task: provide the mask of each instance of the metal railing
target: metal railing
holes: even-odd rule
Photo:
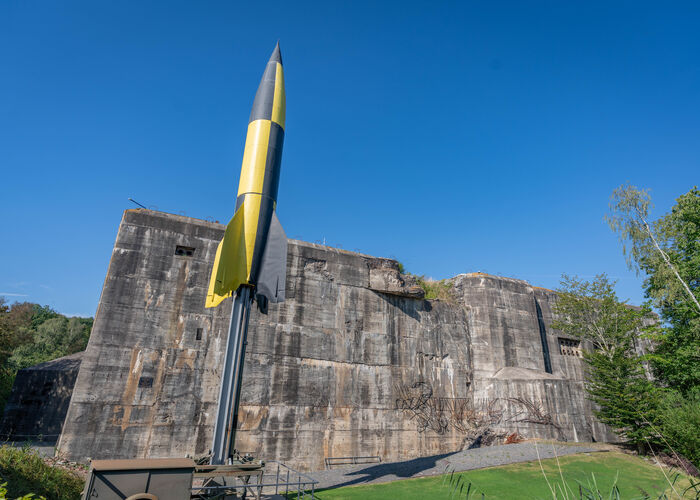
[[[8,433],[6,434],[0,434],[0,440],[4,442],[20,442],[25,441],[48,442],[57,441],[60,435],[61,434],[20,434]]]
[[[336,465],[351,465],[362,464],[377,463],[381,463],[381,456],[354,456],[352,457],[325,457],[325,463],[326,469],[330,469],[331,466]]]
[[[276,495],[282,494],[289,498],[289,494],[297,496],[290,498],[304,499],[308,498],[315,499],[315,491],[318,481],[307,475],[277,461],[266,461],[265,467],[261,474],[253,471],[246,477],[237,477],[241,482],[234,480],[235,484],[210,486],[206,485],[192,487],[193,498],[208,498],[217,497],[222,494],[243,491],[252,493],[255,498],[260,498],[261,494],[272,494],[273,490]]]
[[[310,493],[310,498],[313,500],[316,486],[319,482],[307,475],[293,469],[279,462],[269,460],[268,464],[276,464],[275,483],[272,485],[262,485],[265,486],[275,486],[275,494],[280,494],[280,486],[285,486],[285,496],[289,496],[289,486],[297,486],[297,499],[306,498],[307,492]],[[281,475],[286,476],[284,481],[280,481]],[[297,481],[293,482],[295,476]],[[289,481],[291,477],[292,482]]]

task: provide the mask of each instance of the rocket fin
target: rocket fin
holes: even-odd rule
[[[275,212],[273,212],[257,284],[257,294],[265,296],[269,301],[275,303],[285,301],[286,268],[287,262],[287,238]]]
[[[247,283],[247,268],[246,249],[244,231],[244,202],[240,206],[227,226],[224,236],[218,246],[211,276],[205,304],[206,308],[215,307],[237,290],[240,285]]]

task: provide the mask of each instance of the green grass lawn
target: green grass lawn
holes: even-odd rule
[[[572,498],[578,499],[579,481],[585,486],[589,484],[594,476],[603,499],[607,500],[616,477],[621,499],[644,498],[645,492],[655,499],[664,491],[672,498],[677,498],[671,491],[662,471],[657,467],[639,458],[616,452],[600,452],[583,455],[570,455],[559,459],[561,474],[556,459],[542,460],[542,467],[550,484],[557,489],[557,499]],[[469,471],[454,475],[454,481],[459,474],[468,485],[470,481],[479,494],[471,497],[479,499],[483,491],[487,499],[553,499],[552,495],[538,462],[528,462],[520,464]],[[396,499],[400,500],[458,498],[456,494],[451,497],[451,488],[444,475],[427,478],[402,480],[389,483],[347,487],[320,491],[316,497],[322,500],[351,500]],[[676,489],[679,493],[691,483],[684,477],[676,481]],[[573,492],[568,497],[561,494],[562,476]],[[695,493],[688,493],[684,498],[696,498]],[[465,498],[466,487],[459,498]]]

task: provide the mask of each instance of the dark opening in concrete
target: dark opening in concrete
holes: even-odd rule
[[[571,339],[559,337],[560,354],[565,356],[569,356],[582,357],[582,353],[581,349],[580,340]]]
[[[144,377],[140,377],[138,385],[139,388],[151,388],[153,385],[153,377],[148,377],[142,376]]]
[[[551,361],[547,339],[546,328],[543,317],[541,307],[536,297],[535,299],[535,304],[538,323],[543,352],[545,371],[550,374],[553,373],[552,368]]]
[[[195,249],[194,247],[190,247],[178,245],[175,250],[175,255],[180,256],[190,257],[194,255]]]

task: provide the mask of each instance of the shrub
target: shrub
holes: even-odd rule
[[[436,299],[454,303],[455,299],[452,292],[453,282],[446,280],[442,280],[436,281],[427,279],[423,276],[414,276],[417,283],[425,292],[425,299]]]
[[[42,496],[36,497],[33,493],[29,493],[29,494],[18,497],[13,500],[47,500]],[[8,489],[6,489],[7,483],[0,483],[0,500],[11,500],[7,498]]]
[[[0,483],[6,482],[7,496],[11,498],[25,498],[26,492],[33,492],[50,500],[71,500],[80,498],[84,483],[76,474],[61,468],[48,465],[35,451],[29,448],[19,448],[3,445],[0,450]]]
[[[668,450],[671,454],[674,450],[683,455],[699,468],[700,466],[700,387],[696,387],[689,392],[687,397],[683,397],[678,391],[666,391],[661,399],[658,420],[662,434],[668,442],[666,445],[673,449]]]

